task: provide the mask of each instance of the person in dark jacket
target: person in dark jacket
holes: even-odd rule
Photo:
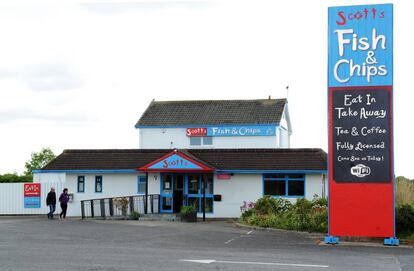
[[[46,202],[46,204],[49,208],[49,212],[47,215],[48,219],[54,219],[54,213],[56,209],[56,197],[55,188],[53,187],[51,187],[50,191],[47,195]]]
[[[59,198],[60,205],[62,210],[59,217],[60,220],[64,220],[66,219],[67,205],[69,201],[68,189],[66,188],[64,188],[62,193]]]

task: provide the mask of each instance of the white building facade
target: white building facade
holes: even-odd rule
[[[151,197],[151,207],[162,213],[178,213],[181,207],[189,205],[195,206],[200,216],[204,210],[206,217],[217,218],[239,217],[243,206],[249,202],[254,202],[265,195],[284,198],[293,201],[299,198],[313,199],[315,197],[324,197],[327,190],[325,181],[326,167],[326,153],[319,149],[290,149],[290,136],[292,132],[286,100],[275,100],[196,101],[152,102],[136,125],[139,135],[139,149],[122,150],[66,150],[44,168],[34,172],[34,182],[46,183],[59,182],[69,189],[71,199],[68,209],[68,216],[81,216],[83,208],[81,201],[98,201],[107,198],[140,196],[146,203],[140,202],[147,208]],[[94,213],[109,212],[102,208]]]
[[[268,99],[270,100],[226,101],[195,101],[159,102],[153,101],[135,126],[139,132],[139,149],[165,149],[224,148],[290,148],[290,136],[292,132],[287,101],[283,99]],[[248,111],[242,114],[242,110]]]

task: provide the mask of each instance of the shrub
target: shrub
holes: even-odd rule
[[[295,205],[294,206],[294,211],[291,217],[293,223],[294,229],[299,230],[310,230],[311,226],[311,222],[312,206],[313,208],[312,202],[311,202],[307,200],[302,198],[297,200]]]
[[[328,205],[328,199],[326,198],[314,198],[312,202],[313,206],[317,206],[326,207],[327,209]]]
[[[414,231],[414,209],[411,205],[407,204],[403,204],[405,205],[401,205],[397,206],[396,211],[396,222],[397,232],[400,233]]]
[[[414,181],[401,176],[400,176],[396,178],[396,200],[397,204],[414,204]]]
[[[311,226],[310,231],[318,232],[322,232],[324,233],[328,232],[328,210],[325,208],[324,210],[319,212],[313,213],[312,222],[313,222]]]
[[[263,196],[265,197],[259,199],[254,205],[254,209],[258,215],[264,215],[279,214],[283,213],[287,211],[291,208],[292,204],[287,200],[279,198],[274,198],[270,196]]]
[[[196,210],[195,206],[191,205],[187,206],[181,206],[181,207],[180,211],[181,215],[188,215],[188,214],[196,212]]]
[[[136,211],[132,211],[129,216],[130,220],[139,220],[140,216],[140,213]]]
[[[297,200],[295,204],[286,204],[287,200],[281,199],[275,199],[267,196],[257,201],[254,208],[248,210],[243,213],[240,220],[245,223],[262,227],[269,227],[290,230],[294,230],[326,233],[328,230],[328,199],[315,198],[312,202],[302,198]],[[399,234],[410,234],[414,233],[414,203],[408,204],[398,205],[396,209],[396,227]]]
[[[242,215],[240,220],[245,223],[262,227],[269,227],[290,230],[327,232],[328,226],[328,217],[327,200],[325,199],[316,198],[311,201],[304,199],[297,199],[296,203],[293,205],[287,200],[279,198],[274,198],[266,196],[257,201],[254,208],[246,211]]]
[[[249,209],[247,210],[242,213],[240,220],[245,222],[248,218],[253,216],[254,214],[255,216],[255,210],[253,209]]]

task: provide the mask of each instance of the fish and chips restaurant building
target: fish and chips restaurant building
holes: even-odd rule
[[[325,197],[327,189],[325,180],[326,168],[326,153],[320,149],[303,149],[289,148],[290,142],[291,128],[286,99],[265,99],[257,100],[183,101],[152,102],[136,124],[139,135],[139,149],[107,149],[65,150],[42,169],[34,172],[34,181],[42,183],[49,182],[59,182],[69,189],[72,196],[67,215],[74,216],[81,216],[81,201],[88,200],[139,195],[148,196],[156,195],[158,200],[157,210],[161,213],[178,213],[182,206],[194,205],[200,216],[204,210],[206,217],[215,218],[240,217],[243,205],[247,202],[253,202],[265,195],[284,198],[294,201],[299,198]]]

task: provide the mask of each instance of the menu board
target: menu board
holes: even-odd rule
[[[386,87],[373,88],[353,87],[347,88],[345,87],[331,91],[331,140],[333,155],[332,161],[333,165],[333,179],[337,182],[349,182],[353,183],[364,182],[391,182],[391,145],[392,131],[391,122],[392,118],[391,103],[391,90]]]

